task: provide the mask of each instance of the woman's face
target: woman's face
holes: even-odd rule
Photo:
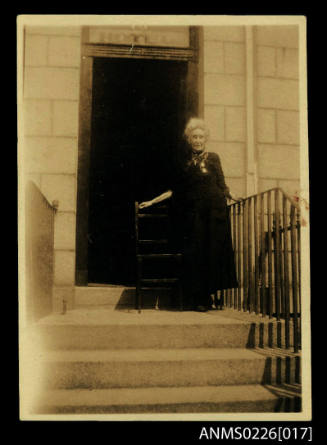
[[[195,128],[191,133],[189,137],[189,141],[191,145],[192,149],[192,150],[200,152],[204,150],[205,146],[206,139],[204,130],[200,128]]]

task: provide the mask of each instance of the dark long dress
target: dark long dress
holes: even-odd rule
[[[175,243],[183,252],[183,282],[185,307],[192,307],[200,305],[206,306],[210,305],[210,295],[219,290],[237,287],[237,283],[232,242],[231,238],[230,225],[226,198],[230,196],[228,187],[226,185],[219,157],[216,153],[204,153],[199,160],[186,162],[183,168],[179,169],[172,184]]]

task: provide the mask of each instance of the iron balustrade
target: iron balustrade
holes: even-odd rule
[[[278,187],[233,203],[228,205],[238,281],[238,288],[222,291],[225,305],[239,311],[253,313],[285,323],[284,336],[284,342],[285,348],[290,348],[293,344],[294,352],[298,352],[300,348],[301,328],[301,282],[300,207],[297,202]]]
[[[26,189],[26,222],[25,226],[26,232],[25,240],[26,252],[25,258],[26,274],[26,314],[28,322],[36,321],[50,313],[52,310],[52,293],[53,281],[54,259],[54,218],[56,210],[56,205],[51,205],[46,199],[36,185],[32,181],[28,181]]]

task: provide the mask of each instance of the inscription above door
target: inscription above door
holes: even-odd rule
[[[101,26],[97,27],[90,27],[89,32],[89,43],[108,44],[116,44],[134,45],[151,46],[174,47],[187,48],[190,46],[189,27],[185,26],[174,26],[170,27],[164,26]]]

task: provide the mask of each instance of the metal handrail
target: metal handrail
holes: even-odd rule
[[[295,353],[300,349],[301,283],[300,233],[301,227],[300,219],[301,211],[299,203],[278,187],[233,202],[228,206],[230,218],[232,238],[235,254],[236,269],[239,287],[225,291],[227,306],[245,312],[253,313],[276,320],[285,324],[284,334],[285,338],[284,345],[287,349],[293,344]]]
[[[235,203],[244,201],[257,196],[260,196],[261,194],[276,191],[278,191],[282,193],[296,209],[300,211],[301,210],[300,205],[296,202],[297,201],[293,198],[282,189],[283,188],[278,187],[274,187],[263,192],[255,194],[248,196],[245,198],[236,199],[232,199]]]

